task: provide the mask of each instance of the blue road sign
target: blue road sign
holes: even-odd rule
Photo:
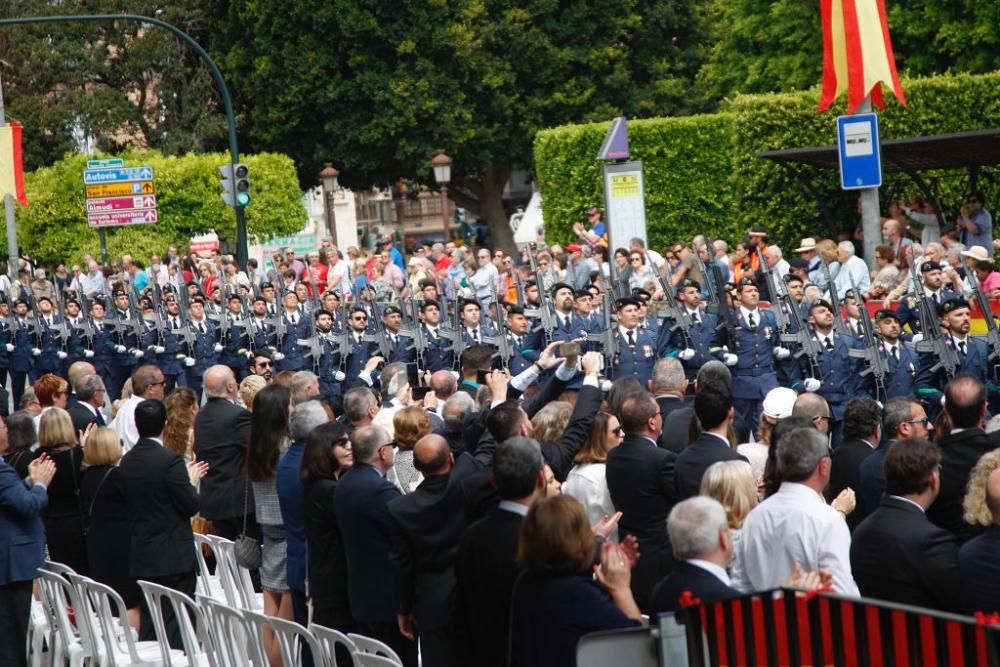
[[[152,180],[154,175],[154,171],[152,167],[144,166],[127,168],[121,167],[115,168],[89,169],[84,171],[84,185],[92,185],[110,183],[135,182]]]
[[[877,116],[874,112],[837,117],[838,155],[842,190],[850,190],[876,188],[882,186],[882,171]]]
[[[114,167],[124,167],[124,160],[121,158],[110,158],[112,159],[92,160],[88,160],[87,165],[87,169],[98,169]]]

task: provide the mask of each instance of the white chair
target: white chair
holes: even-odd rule
[[[263,613],[263,596],[254,591],[252,581],[248,570],[238,565],[235,554],[235,545],[233,541],[213,535],[209,537],[217,562],[217,573],[226,578],[224,584],[232,591],[233,599],[226,602],[240,609]]]
[[[241,611],[217,599],[200,595],[196,598],[202,610],[218,663],[227,666],[248,665],[252,663],[260,665],[260,660],[265,660],[260,641],[253,626],[246,620]]]
[[[174,667],[219,667],[219,663],[215,661],[211,643],[207,638],[203,613],[197,604],[186,595],[178,591],[151,582],[139,580],[138,584],[145,598],[155,630],[163,662]],[[185,655],[175,659],[173,649],[169,646],[162,605],[165,600],[170,605],[177,620]]]
[[[49,619],[49,615],[43,602],[33,596],[31,602],[27,648],[29,660],[32,667],[40,667],[45,661],[45,654],[44,647],[48,637],[51,645],[50,633],[52,628]]]
[[[88,578],[73,574],[65,575],[76,589],[79,597],[85,608],[77,611],[78,626],[81,612],[86,612],[90,622],[89,630],[94,638],[98,654],[97,665],[128,665],[159,666],[172,663],[164,663],[158,642],[148,641],[138,641],[132,628],[128,625],[127,609],[120,595],[110,587]],[[171,660],[184,659],[183,651],[171,650]]]
[[[349,633],[348,636],[355,644],[362,659],[362,665],[370,665],[374,666],[379,665],[392,665],[396,667],[403,667],[402,661],[396,653],[387,645],[382,642],[372,638],[357,634]]]
[[[53,640],[50,644],[50,652],[53,665],[63,665],[65,660],[69,662],[70,667],[82,666],[87,658],[96,658],[92,638],[85,636],[87,622],[80,623],[75,627],[69,616],[69,611],[71,604],[74,610],[81,607],[69,582],[60,575],[40,568],[37,582],[45,606],[49,613],[53,631]]]
[[[221,574],[221,566],[218,562],[219,558],[211,541],[205,534],[194,533],[194,540],[197,560],[199,568],[199,575],[197,579],[197,592],[204,596],[224,600],[229,604],[235,604],[235,593],[225,586],[225,579]],[[206,562],[203,549],[206,545],[216,557],[217,563],[216,574],[211,573]]]
[[[354,642],[346,635],[336,630],[316,624],[310,624],[309,629],[320,645],[326,657],[326,667],[353,667],[361,662],[360,654]],[[337,648],[342,648],[342,653],[346,653],[349,657],[349,662],[342,664],[337,662]],[[315,664],[319,665],[318,659]]]
[[[261,641],[261,651],[263,647],[264,628],[269,627],[273,632],[279,645],[283,665],[287,667],[302,665],[306,645],[308,647],[315,663],[321,665],[326,663],[322,648],[313,635],[302,626],[292,621],[269,616],[244,609],[243,616],[255,627],[255,634]]]

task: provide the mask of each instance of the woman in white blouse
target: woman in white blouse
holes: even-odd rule
[[[605,412],[597,412],[590,435],[574,459],[574,465],[562,486],[562,493],[573,497],[583,505],[591,525],[595,525],[606,517],[615,515],[615,511],[606,482],[606,462],[608,451],[621,443],[623,437],[618,418]],[[612,542],[618,542],[617,527],[608,536]]]

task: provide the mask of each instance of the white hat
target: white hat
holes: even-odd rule
[[[817,244],[815,239],[811,237],[807,237],[802,240],[801,246],[793,252],[799,253],[813,251],[815,251]]]
[[[978,245],[974,245],[967,250],[960,252],[960,255],[972,258],[978,261],[989,261],[988,251],[982,246]]]
[[[781,420],[791,416],[794,404],[798,396],[795,391],[786,387],[777,387],[767,393],[762,404],[762,411],[763,415],[774,420]]]

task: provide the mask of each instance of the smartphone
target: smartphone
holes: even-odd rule
[[[574,342],[572,343],[563,343],[559,345],[558,352],[559,356],[562,357],[579,356],[581,353],[581,347],[579,343]]]
[[[478,370],[477,373],[477,377],[476,382],[481,385],[486,385],[486,379],[489,375],[491,371],[487,370]]]
[[[431,391],[431,387],[421,386],[414,386],[411,391],[413,400],[417,402],[423,401],[426,395]]]

